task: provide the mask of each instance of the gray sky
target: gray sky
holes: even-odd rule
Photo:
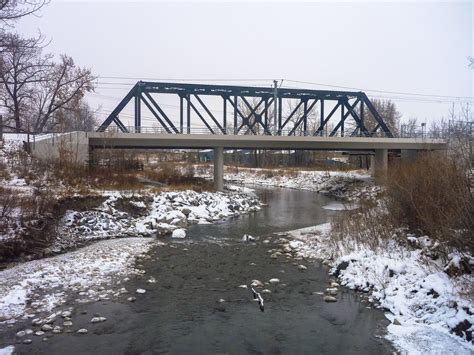
[[[468,68],[467,56],[473,56],[473,30],[474,12],[472,2],[398,2],[394,3],[354,2],[335,3],[331,2],[307,3],[283,2],[274,3],[224,2],[167,2],[62,1],[54,0],[43,10],[40,18],[31,17],[21,20],[16,28],[22,34],[34,34],[38,29],[53,41],[47,49],[55,54],[66,53],[72,56],[78,65],[92,68],[94,74],[106,77],[117,77],[171,79],[205,82],[211,79],[268,79],[264,81],[221,82],[227,84],[242,84],[271,85],[271,79],[285,79],[283,86],[331,89],[327,87],[287,81],[293,80],[330,85],[385,91],[464,97],[474,106],[474,71]],[[447,116],[451,102],[460,99],[411,96],[399,94],[368,91],[369,96],[392,98],[405,119],[416,117],[422,122]],[[100,78],[96,93],[87,97],[93,107],[102,106],[102,119],[126,93],[135,80]],[[168,102],[170,110],[174,110],[172,103]]]

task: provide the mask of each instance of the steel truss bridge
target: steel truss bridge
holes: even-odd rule
[[[105,132],[113,122],[122,133],[144,133],[148,130],[142,124],[142,109],[144,105],[156,120],[162,133],[175,134],[188,134],[197,133],[240,135],[245,134],[283,136],[332,136],[369,137],[377,136],[392,138],[393,134],[365,93],[359,92],[257,87],[151,82],[138,81],[99,127],[98,132]],[[179,124],[175,113],[172,117],[163,105],[154,94],[165,94],[174,95],[179,98]],[[120,118],[120,114],[132,100],[134,104],[133,127],[126,126]],[[210,96],[221,103],[222,114],[216,115],[203,98]],[[289,112],[283,112],[290,99],[294,105]],[[316,113],[317,126],[310,127],[310,116],[314,122]],[[373,119],[370,130],[366,121],[369,115]]]

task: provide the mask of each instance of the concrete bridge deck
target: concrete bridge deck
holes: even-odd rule
[[[214,183],[217,190],[223,190],[223,152],[225,148],[234,149],[323,150],[342,151],[374,151],[373,163],[375,175],[383,175],[387,169],[388,163],[388,150],[398,150],[402,152],[402,156],[413,157],[418,151],[431,150],[447,150],[447,144],[446,140],[425,138],[388,138],[366,137],[331,137],[309,136],[225,135],[199,134],[128,133],[106,132],[71,132],[51,136],[33,141],[31,148],[32,154],[41,159],[58,159],[60,152],[68,149],[76,162],[85,164],[90,160],[91,152],[96,149],[166,149],[197,149],[210,148],[214,149]]]
[[[445,140],[436,139],[388,138],[356,137],[330,137],[308,136],[288,136],[224,135],[200,134],[174,134],[136,133],[87,133],[88,144],[93,147],[114,148],[184,148],[195,149],[219,147],[233,149],[285,149],[328,150],[366,150],[385,149],[408,150],[443,150],[447,148]]]

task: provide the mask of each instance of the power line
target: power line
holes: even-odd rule
[[[440,98],[457,99],[474,100],[474,97],[468,96],[439,95],[408,92],[394,91],[376,89],[372,89],[346,86],[322,83],[313,82],[289,79],[281,79],[280,86],[281,87],[284,81],[310,85],[315,85],[324,87],[339,88],[351,90],[362,91],[376,92],[384,94],[392,94],[409,96],[430,97]],[[196,81],[219,82],[262,82],[269,81],[269,87],[274,79],[269,78],[261,79],[249,78],[251,79],[226,79],[204,78],[146,78],[130,77],[108,76],[99,76],[99,78],[117,80],[136,80],[169,81]],[[116,84],[119,85],[134,85],[130,83],[98,82],[99,84],[112,85]]]
[[[394,94],[410,96],[431,97],[441,98],[462,99],[474,100],[474,97],[453,96],[443,95],[425,94],[405,92],[391,91],[371,89],[350,87],[346,86],[334,85],[319,83],[302,81],[286,79],[284,80],[291,82],[304,84],[315,85],[326,87],[339,88],[347,89],[351,90],[366,91],[390,94]]]

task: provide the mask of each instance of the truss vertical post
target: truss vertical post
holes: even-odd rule
[[[264,122],[265,130],[268,130],[268,98],[265,98],[264,105]],[[275,115],[274,117],[274,122],[275,120]],[[276,127],[275,128],[276,130]]]
[[[320,116],[320,127],[323,127],[325,119],[324,112],[325,105],[324,104],[325,101],[322,99],[321,99]],[[321,137],[322,135],[322,130],[321,132]]]
[[[186,99],[187,97],[187,134],[190,134],[191,132],[191,99],[190,94],[187,94]]]
[[[364,101],[361,101],[360,104],[360,118],[359,131],[359,135],[361,135],[363,130],[365,126],[364,117]]]
[[[135,133],[140,133],[141,129],[141,91],[140,87],[138,87],[135,94],[134,101],[135,99],[134,106],[135,111],[134,114],[134,127]]]
[[[277,107],[277,90],[278,84],[277,80],[274,80],[274,110],[275,112],[273,122],[274,120],[274,135],[277,135],[278,128],[277,127],[277,119],[276,115]]]
[[[227,129],[227,97],[225,96],[223,96],[223,122],[224,134],[228,134]]]
[[[180,95],[180,133],[183,134],[184,116],[184,106],[183,97],[184,96]]]
[[[344,122],[345,118],[344,111],[344,105],[341,105],[341,137],[344,137]]]
[[[304,131],[303,135],[306,136],[307,134],[307,104],[308,100],[306,99],[304,99],[303,110],[304,110],[303,117],[303,129]]]
[[[278,106],[277,104],[278,112],[278,126],[277,135],[281,135],[282,134],[281,130],[282,124],[282,97],[279,97],[278,100]]]
[[[234,132],[235,136],[238,132],[238,129],[237,124],[238,126],[237,119],[237,112],[238,98],[236,94],[234,97],[234,130]]]

